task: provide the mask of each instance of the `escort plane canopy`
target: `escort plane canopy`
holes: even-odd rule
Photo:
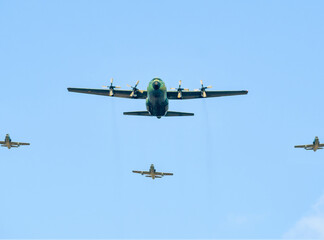
[[[132,90],[120,90],[115,88],[121,88],[113,85],[113,78],[109,86],[103,86],[108,89],[99,89],[77,88],[68,88],[68,91],[73,92],[90,94],[107,96],[124,98],[137,99],[146,99],[146,107],[147,111],[124,112],[124,115],[151,116],[155,116],[160,119],[163,116],[169,117],[174,116],[193,116],[195,113],[180,112],[168,111],[169,105],[169,100],[181,100],[202,98],[219,97],[225,96],[244,95],[248,93],[248,90],[236,91],[205,91],[212,87],[210,86],[205,87],[201,80],[201,88],[190,91],[181,87],[181,80],[178,88],[172,88],[176,91],[168,91],[166,86],[164,82],[159,78],[154,78],[149,83],[146,91],[137,88],[139,81],[133,86],[128,85]]]
[[[135,170],[131,171],[134,173],[138,173],[142,175],[146,175],[146,177],[151,177],[153,179],[158,178],[162,178],[164,176],[173,175],[173,173],[156,172],[156,171],[153,164],[151,164],[149,171],[133,171]]]

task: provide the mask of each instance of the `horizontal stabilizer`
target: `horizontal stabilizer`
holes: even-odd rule
[[[127,115],[143,116],[151,116],[149,112],[147,111],[135,111],[133,112],[125,112],[122,114]]]
[[[167,117],[180,116],[193,116],[194,114],[195,113],[180,112],[168,111],[165,116]]]
[[[178,112],[168,111],[165,116],[167,117],[180,116],[193,116],[194,114],[194,113]],[[153,116],[147,111],[135,111],[133,112],[125,112],[122,114],[126,115],[141,116]]]

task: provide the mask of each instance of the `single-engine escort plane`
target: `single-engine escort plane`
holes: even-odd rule
[[[201,80],[201,88],[190,91],[181,87],[181,82],[180,80],[178,88],[171,88],[175,91],[168,91],[166,86],[164,82],[159,78],[153,78],[149,83],[146,91],[137,88],[139,81],[133,86],[128,85],[132,90],[119,90],[120,86],[114,86],[112,78],[110,86],[102,86],[108,89],[99,89],[77,88],[68,88],[68,91],[73,92],[107,96],[116,97],[136,99],[146,99],[146,107],[147,111],[124,112],[124,115],[153,116],[160,118],[163,116],[167,117],[176,116],[193,116],[195,113],[168,111],[169,105],[169,100],[180,100],[191,99],[204,98],[217,97],[239,95],[244,95],[248,93],[248,90],[236,91],[207,91],[205,90],[211,88],[211,86],[204,86]]]
[[[296,145],[295,148],[304,148],[306,150],[313,150],[315,152],[319,149],[323,149],[324,145],[324,144],[320,144],[319,138],[316,136],[313,142],[313,144],[305,145]]]
[[[163,176],[172,175],[174,174],[172,173],[156,172],[156,171],[153,164],[151,164],[149,171],[133,171],[135,170],[131,171],[134,173],[138,173],[142,175],[146,175],[146,177],[151,177],[153,179],[158,178],[162,178]]]
[[[3,147],[7,147],[8,149],[13,148],[17,148],[22,145],[30,145],[30,143],[16,142],[12,142],[11,138],[10,138],[9,134],[6,134],[5,140],[4,141],[0,141],[1,146]]]

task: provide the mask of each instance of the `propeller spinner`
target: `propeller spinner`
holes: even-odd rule
[[[134,87],[128,84],[126,85],[131,88],[132,88],[132,93],[131,91],[130,97],[132,97],[136,98],[137,96],[137,92],[139,92],[143,93],[144,91],[143,90],[139,90],[137,87],[139,83],[139,81],[137,81]]]
[[[200,89],[194,89],[194,91],[200,91],[201,93],[201,95],[204,99],[207,95],[205,90],[213,87],[211,86],[204,87],[202,79],[201,81],[200,79],[201,87]]]
[[[178,95],[177,96],[179,99],[182,98],[182,91],[188,91],[190,90],[186,88],[182,88],[181,86],[182,82],[180,79],[178,88],[171,88],[171,90],[175,90],[178,91]]]
[[[114,96],[114,89],[117,88],[122,88],[119,86],[113,86],[113,78],[111,78],[110,82],[110,86],[103,86],[101,87],[107,88],[111,91],[109,91],[109,96]]]

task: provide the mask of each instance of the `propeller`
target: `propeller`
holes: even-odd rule
[[[201,87],[200,89],[194,89],[194,91],[201,91],[201,96],[205,98],[207,95],[205,90],[213,87],[211,86],[204,87],[202,79],[201,81],[200,79]]]
[[[180,79],[178,88],[171,88],[171,90],[174,90],[178,91],[178,95],[177,96],[178,98],[182,98],[182,91],[188,91],[190,90],[186,88],[182,88],[181,86],[182,82]]]
[[[109,91],[109,96],[114,96],[114,89],[117,88],[122,88],[119,86],[113,86],[113,78],[111,78],[110,82],[110,86],[102,86],[103,88],[107,88],[111,91]]]
[[[144,91],[143,90],[139,90],[137,87],[139,83],[139,81],[137,81],[134,87],[128,84],[126,85],[131,88],[132,88],[132,93],[131,91],[130,97],[135,97],[133,98],[137,97],[137,92],[139,92],[143,93]]]

